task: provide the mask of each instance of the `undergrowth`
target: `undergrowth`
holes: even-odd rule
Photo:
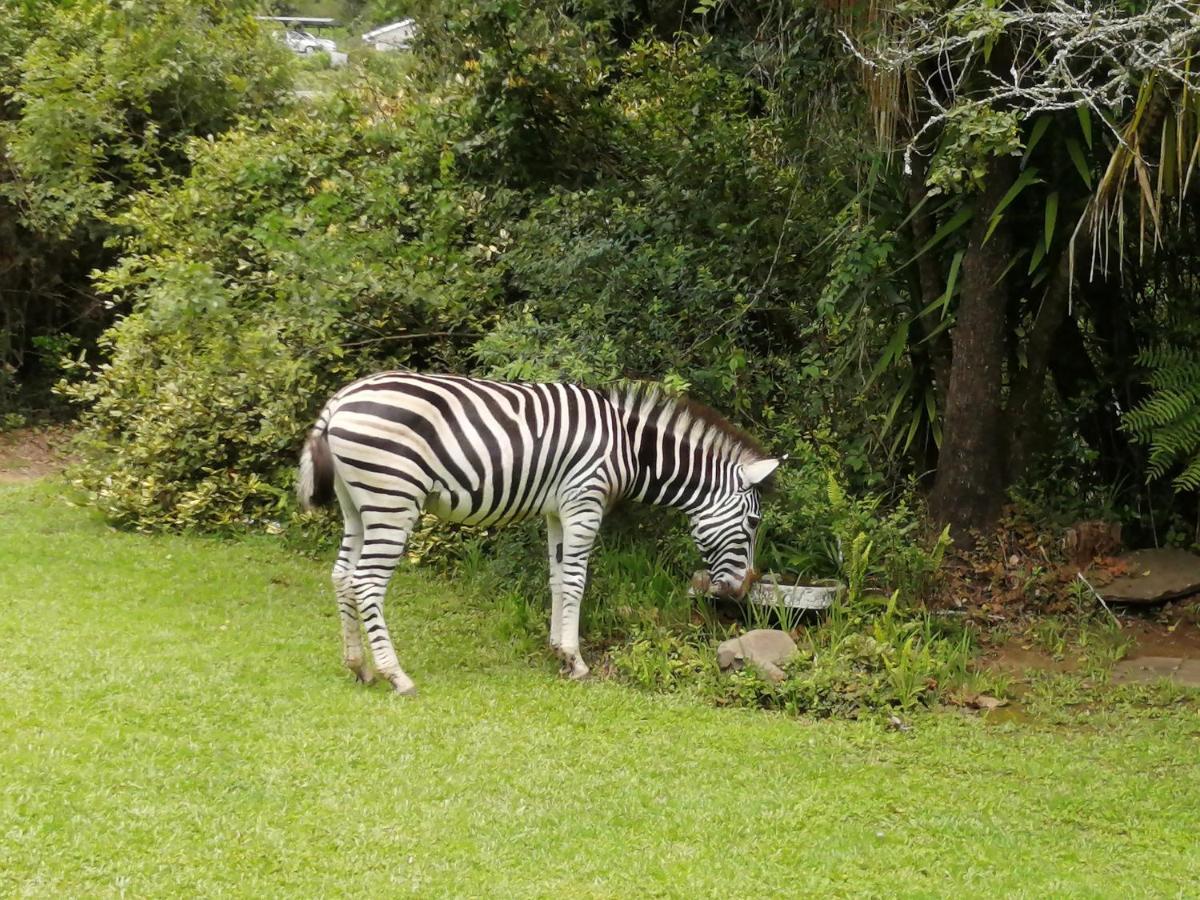
[[[775,684],[750,667],[726,674],[717,669],[714,643],[741,630],[737,623],[715,632],[704,624],[677,631],[661,627],[644,629],[628,642],[614,646],[607,655],[612,670],[620,679],[646,690],[694,693],[718,705],[761,707],[797,714],[855,717],[878,710],[909,710],[934,704],[950,692],[969,685],[978,688],[980,676],[970,667],[977,645],[972,633],[959,625],[919,611],[899,607],[897,593],[882,601],[873,597],[846,598],[822,621],[812,621],[792,629],[799,652],[784,668],[785,678]],[[1003,693],[1003,686],[989,681],[987,690]]]
[[[977,640],[962,624],[929,614],[910,603],[912,584],[881,594],[880,575],[887,568],[873,556],[876,542],[863,531],[840,543],[839,556],[813,575],[838,578],[845,587],[828,616],[768,610],[749,604],[735,607],[688,595],[686,573],[698,563],[682,531],[664,526],[661,512],[633,509],[619,513],[616,527],[602,535],[592,559],[582,613],[586,653],[599,663],[597,671],[648,691],[689,693],[719,705],[776,709],[798,714],[853,717],[881,710],[909,710],[934,704],[951,691],[979,683],[981,676],[970,668]],[[504,612],[510,636],[524,643],[531,654],[543,654],[549,603],[543,530],[533,523],[494,532],[431,532],[416,551],[423,561],[440,563],[460,588]],[[784,629],[797,640],[798,652],[778,685],[765,680],[753,669],[723,674],[716,664],[717,643],[755,627]],[[937,563],[923,560],[915,570],[934,571]],[[895,539],[883,526],[875,525],[885,542]],[[1004,686],[988,683],[987,688],[1001,693]]]

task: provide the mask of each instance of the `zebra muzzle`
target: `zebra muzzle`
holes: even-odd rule
[[[749,569],[740,584],[735,584],[721,580],[713,582],[710,573],[704,569],[694,573],[691,580],[691,587],[694,593],[718,598],[739,600],[745,597],[753,583],[760,579],[760,573],[755,569]]]

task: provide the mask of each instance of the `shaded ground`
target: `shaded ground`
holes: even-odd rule
[[[1045,674],[1081,674],[1096,680],[1111,679],[1114,684],[1149,683],[1163,678],[1188,687],[1200,687],[1200,628],[1197,624],[1198,606],[1190,599],[1138,612],[1121,611],[1101,633],[1108,646],[1097,646],[1097,636],[1088,639],[1070,631],[1065,622],[1059,633],[1035,622],[1026,623],[1023,633],[1005,640],[988,650],[981,662],[986,669],[1010,676],[1014,683],[1014,694],[1019,696],[1030,678]],[[1104,671],[1097,678],[1097,670],[1110,667],[1112,672]]]
[[[60,471],[70,460],[69,450],[70,430],[64,427],[43,427],[39,428],[24,428],[0,433],[0,483],[16,483],[32,481]]]
[[[640,693],[611,682],[571,683],[560,680],[545,653],[527,656],[504,607],[462,603],[453,588],[409,568],[398,575],[388,606],[403,661],[424,692],[416,702],[354,685],[341,670],[338,628],[325,563],[298,558],[271,541],[135,535],[111,530],[89,511],[62,503],[47,484],[0,487],[0,896],[680,896],[1056,896],[1189,895],[1200,880],[1194,824],[1200,801],[1200,723],[1195,704],[1101,710],[1103,727],[1050,728],[950,712],[913,717],[909,730],[889,731],[884,721],[814,721]]]

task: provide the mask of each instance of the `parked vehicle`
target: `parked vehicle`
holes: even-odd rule
[[[287,47],[294,52],[301,55],[307,55],[322,51],[332,53],[336,52],[336,43],[330,39],[317,37],[302,29],[293,28],[282,32],[282,40]]]

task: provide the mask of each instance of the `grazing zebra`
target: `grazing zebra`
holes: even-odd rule
[[[301,454],[297,492],[304,508],[330,503],[336,494],[344,517],[344,534],[332,576],[342,623],[345,665],[364,683],[372,677],[364,658],[361,623],[379,673],[401,694],[415,694],[413,682],[401,669],[382,613],[386,587],[423,510],[453,522],[487,526],[543,514],[548,525],[551,596],[550,643],[573,678],[585,677],[589,669],[579,654],[579,614],[590,552],[605,512],[618,500],[630,499],[681,509],[690,519],[692,535],[705,561],[711,594],[740,598],[749,585],[760,506],[758,486],[780,463],[764,455],[754,442],[708,408],[640,385],[606,392],[565,384],[515,384],[444,375],[384,372],[354,382],[335,394],[320,413]]]

